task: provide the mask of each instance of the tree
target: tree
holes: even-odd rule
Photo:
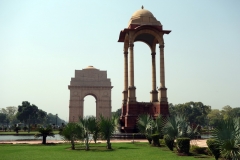
[[[90,127],[90,132],[93,136],[94,141],[96,144],[98,136],[100,131],[99,124],[96,118],[97,117],[92,117],[92,121],[91,124],[92,122],[92,127]]]
[[[150,144],[151,142],[151,138],[153,125],[153,121],[150,115],[148,114],[142,114],[138,116],[137,121],[137,127],[140,133],[144,134],[149,141]]]
[[[47,124],[51,124],[49,123],[54,124],[56,123],[56,119],[58,124],[56,124],[56,125],[64,123],[66,123],[66,122],[57,116],[51,113],[48,113],[45,119],[43,120],[46,121]]]
[[[208,125],[213,126],[211,127],[216,127],[219,123],[222,119],[223,121],[223,116],[220,110],[218,109],[212,109],[207,116],[208,121]]]
[[[170,115],[174,115],[172,116],[177,115],[175,106],[171,103],[169,103],[168,107],[169,105],[169,111]]]
[[[237,108],[233,108],[231,112],[233,113],[231,113],[232,117],[240,117],[240,107],[235,107]]]
[[[97,117],[91,116],[89,117],[87,117],[88,125],[87,123],[88,127],[87,126],[88,130],[88,133],[93,135],[94,142],[96,143],[97,138],[100,130],[99,127],[98,122],[96,118]]]
[[[174,116],[178,114],[183,115],[185,116],[186,120],[192,124],[196,124],[203,125],[201,126],[207,125],[206,117],[207,115],[211,110],[211,106],[205,105],[201,102],[194,102],[190,101],[192,102],[186,102],[188,103],[174,105],[170,104],[170,109],[169,107],[170,115]]]
[[[234,115],[231,115],[232,111],[231,113],[232,109],[232,107],[231,107],[228,105],[223,107],[221,112],[223,116],[224,121],[225,120],[232,117]]]
[[[122,108],[118,109],[116,109],[118,110],[114,113],[120,117],[122,112]]]
[[[111,147],[110,138],[113,134],[115,130],[115,124],[116,126],[114,118],[102,117],[104,116],[100,115],[99,128],[100,126],[100,132],[102,136],[102,138],[107,140],[107,149],[112,149]]]
[[[224,158],[229,160],[240,159],[240,118],[230,118],[223,120],[222,119],[213,131],[212,137],[213,135],[213,137],[217,142],[220,147],[221,154]]]
[[[229,118],[236,117],[240,117],[240,107],[234,108],[233,108],[228,105],[226,106],[224,106],[221,112],[222,116],[223,114],[223,119],[225,119],[225,120]]]
[[[17,107],[12,106],[8,106],[10,107],[2,108],[0,111],[0,113],[2,113],[6,114],[7,117],[6,118],[5,123],[11,123],[12,125],[18,123],[18,121],[16,121],[16,119]]]
[[[48,127],[44,128],[42,127],[38,128],[38,132],[41,132],[36,134],[35,133],[35,137],[42,137],[43,139],[42,140],[42,144],[46,144],[46,138],[47,136],[51,136],[54,137],[54,135],[52,127],[49,125]]]
[[[5,123],[7,119],[7,115],[3,113],[0,113],[0,123],[3,124]]]
[[[76,123],[68,123],[63,129],[60,133],[61,136],[63,136],[64,140],[72,142],[71,143],[71,149],[73,149],[74,151],[75,147],[75,141],[78,140],[82,140],[84,136],[83,135],[84,131],[83,133],[83,128],[81,128],[81,126]]]
[[[38,115],[37,116],[38,108],[36,105],[32,104],[32,105],[27,101],[23,101],[21,106],[20,104],[18,107],[17,119],[18,119],[23,122],[26,123],[28,120],[30,124],[30,120],[34,120],[33,122],[35,121]]]
[[[39,109],[37,113],[37,117],[36,122],[38,123],[42,123],[46,117],[47,115],[48,114],[44,111],[40,109]]]
[[[90,116],[90,117],[79,118],[79,124],[82,129],[83,129],[84,141],[86,148],[84,149],[89,150],[89,134],[93,134],[94,132],[97,128],[97,122],[95,117]]]
[[[7,107],[5,108],[7,109],[3,108],[2,108],[1,112],[7,115],[7,122],[9,122],[13,124],[14,124],[13,121],[15,119],[17,111],[17,107],[11,106]]]
[[[151,145],[152,139],[154,143],[152,144],[159,146],[161,145],[158,143],[158,139],[163,136],[163,134],[162,130],[165,122],[164,121],[163,117],[160,114],[155,120],[148,114],[143,114],[139,115],[136,123],[138,128],[139,132],[145,135]]]
[[[167,122],[164,127],[163,129],[163,133],[166,135],[168,135],[171,139],[175,140],[176,138],[183,137],[193,138],[197,131],[197,128],[199,127],[192,128],[189,123],[183,115],[179,115],[175,116],[171,116],[167,118]]]
[[[171,116],[167,118],[167,121],[164,127],[163,128],[163,132],[165,136],[164,137],[167,141],[173,145],[174,140],[176,140],[178,138],[185,138],[185,137],[189,138],[193,138],[197,132],[197,130],[198,126],[194,128],[191,127],[190,124],[183,115],[177,115],[175,116]],[[172,146],[168,147],[170,148],[174,147]]]

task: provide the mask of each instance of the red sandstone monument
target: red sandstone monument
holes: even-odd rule
[[[122,112],[120,118],[121,124],[121,128],[123,132],[132,133],[137,131],[136,124],[136,120],[139,114],[148,113],[154,117],[156,117],[160,114],[165,115],[169,114],[168,106],[167,93],[167,89],[165,86],[164,60],[164,40],[163,38],[164,34],[168,34],[172,31],[168,30],[163,30],[162,24],[155,18],[151,12],[147,10],[142,7],[142,9],[138,10],[132,16],[128,24],[128,27],[121,31],[119,37],[118,42],[123,42],[124,46],[124,51],[123,49],[124,57],[124,85],[122,107]],[[152,89],[150,93],[151,97],[150,102],[137,102],[135,94],[136,88],[134,84],[134,42],[139,41],[146,43],[150,47],[150,51],[152,58]],[[157,91],[156,82],[156,58],[155,60],[156,52],[156,45],[159,44],[160,53],[158,52],[160,64],[160,87]]]

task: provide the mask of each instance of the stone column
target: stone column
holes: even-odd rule
[[[128,102],[135,102],[136,100],[135,93],[135,89],[136,89],[134,85],[134,53],[133,49],[134,45],[135,44],[131,43],[129,45],[130,52],[129,59],[130,59],[129,61],[130,71],[129,69],[130,84],[128,90]]]
[[[164,44],[160,44],[159,46],[160,50],[160,83],[159,94],[160,92],[159,97],[159,101],[162,102],[167,102],[167,97],[165,85],[165,77],[164,62]]]
[[[129,61],[130,69],[130,87],[133,87],[134,85],[134,59],[133,50],[134,44],[130,44],[129,46],[130,52],[130,63]]]
[[[124,50],[124,84],[123,99],[123,104],[126,104],[128,96],[128,52]]]
[[[155,57],[156,53],[154,52],[152,52],[151,56],[152,54],[152,91],[150,92],[151,94],[151,102],[156,102],[158,101],[158,97],[157,96],[158,92],[156,90],[156,66]]]
[[[159,46],[160,50],[160,88],[165,88],[165,78],[164,63],[164,45],[162,44]]]

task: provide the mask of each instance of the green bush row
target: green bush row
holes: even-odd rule
[[[176,141],[176,146],[179,153],[189,154],[190,146],[190,138],[177,138]]]
[[[220,152],[220,146],[215,139],[208,139],[206,143],[207,143],[208,147],[214,156],[216,160],[220,157],[221,153]]]

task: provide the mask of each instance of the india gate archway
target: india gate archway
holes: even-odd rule
[[[121,31],[119,37],[118,42],[123,42],[124,66],[124,85],[122,107],[122,111],[120,119],[122,128],[122,131],[129,132],[136,132],[136,120],[139,114],[147,113],[156,118],[159,114],[165,115],[169,114],[168,106],[167,93],[167,89],[165,85],[165,80],[164,57],[164,40],[163,38],[164,34],[168,34],[172,31],[168,30],[163,30],[162,25],[153,15],[150,11],[147,10],[143,8],[134,13],[131,18],[128,24],[128,27]],[[148,64],[152,66],[152,87],[150,91],[150,102],[138,102],[136,96],[136,88],[134,84],[134,42],[141,41],[148,45],[150,50],[148,55],[152,57],[152,61]],[[156,65],[156,61],[160,61],[160,66],[159,70],[160,74],[160,87],[157,91],[156,82],[156,72],[157,70]],[[159,46],[159,51],[156,50],[157,43]]]
[[[80,119],[78,118],[84,116],[83,113],[85,107],[85,109],[89,106],[83,106],[84,104],[84,97],[91,95],[96,98],[96,116],[98,119],[100,115],[102,115],[106,117],[110,117],[111,115],[111,90],[112,88],[110,79],[107,78],[107,72],[105,71],[101,71],[97,69],[92,66],[88,66],[88,67],[82,70],[75,70],[75,77],[71,79],[70,85],[68,87],[70,91],[69,112],[69,122],[76,122]]]

